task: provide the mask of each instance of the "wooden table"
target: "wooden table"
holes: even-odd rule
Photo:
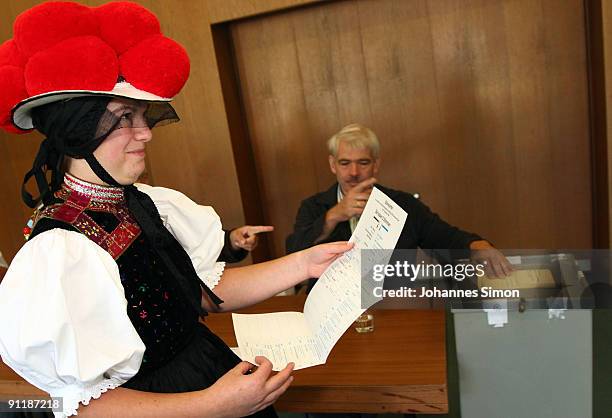
[[[380,413],[384,412],[444,414],[448,412],[444,320],[444,312],[427,310],[374,310],[374,333],[360,334],[350,328],[333,349],[325,365],[294,371],[295,378],[290,388],[275,405],[276,410],[298,412],[363,412]],[[279,311],[302,311],[305,296],[286,296],[273,298],[252,308],[240,312],[257,313]],[[230,315],[209,315],[206,324],[217,333],[229,346],[237,346]]]
[[[294,371],[295,379],[290,388],[275,405],[278,411],[311,412],[323,412],[418,413],[441,414],[448,412],[443,311],[391,310],[374,311],[374,333],[359,334],[350,328],[334,348],[325,365]],[[0,398],[5,398],[9,395],[27,396],[32,395],[40,396],[41,392],[22,380],[5,366],[0,363]],[[240,312],[255,313],[279,311],[302,311],[305,296],[286,296],[273,298],[252,308]],[[230,314],[214,314],[206,317],[206,324],[231,346],[236,346]]]

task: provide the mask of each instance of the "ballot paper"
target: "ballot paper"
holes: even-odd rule
[[[290,362],[295,362],[295,370],[325,363],[334,345],[360,314],[379,299],[368,298],[366,306],[362,307],[361,257],[374,257],[374,252],[360,250],[394,249],[407,218],[408,214],[391,199],[377,188],[373,188],[371,195],[350,240],[356,244],[353,248],[335,261],[327,268],[311,291],[305,303],[304,312],[282,312],[263,314],[233,314],[232,316],[240,357],[244,360],[254,363],[255,357],[261,355],[266,357],[272,362],[274,370],[281,370]],[[375,263],[387,263],[391,252],[387,251],[385,260],[377,259]],[[365,260],[370,266],[375,260]]]
[[[482,276],[478,278],[478,288],[489,287],[496,289],[522,289],[545,288],[554,288],[557,286],[551,271],[548,269],[526,269],[524,270],[514,270],[509,276],[500,278],[494,277]]]

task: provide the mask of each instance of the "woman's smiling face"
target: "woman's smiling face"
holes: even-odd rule
[[[98,147],[93,154],[98,161],[119,184],[128,185],[136,182],[145,169],[145,151],[146,143],[152,139],[152,133],[147,124],[145,116],[148,104],[134,100],[117,98],[108,103],[107,109],[120,119],[119,125],[110,134]]]

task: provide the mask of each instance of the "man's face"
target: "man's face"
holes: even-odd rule
[[[330,169],[336,176],[337,180],[341,187],[343,193],[345,194],[349,191],[356,185],[361,182],[375,176],[378,172],[380,160],[373,157],[371,151],[367,148],[352,148],[341,140],[338,147],[337,157],[329,156]]]
[[[100,145],[94,152],[94,156],[118,183],[125,185],[134,183],[145,169],[145,146],[152,138],[151,130],[147,126],[143,116],[147,108],[146,103],[123,99],[113,99],[106,108],[122,120],[119,128],[113,131]]]

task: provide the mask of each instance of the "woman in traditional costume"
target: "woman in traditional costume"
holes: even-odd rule
[[[44,3],[21,14],[14,23],[14,37],[0,46],[0,126],[17,134],[35,129],[45,135],[31,170],[25,176],[22,195],[26,204],[37,209],[27,233],[29,239],[15,257],[0,287],[0,353],[3,361],[29,382],[63,401],[63,411],[55,415],[114,416],[242,416],[252,414],[276,416],[271,405],[292,382],[292,364],[273,376],[269,360],[258,358],[259,368],[251,374],[252,364],[242,361],[198,319],[207,312],[230,311],[257,303],[308,278],[317,277],[336,258],[351,247],[346,243],[326,244],[266,263],[227,270],[217,259],[225,241],[220,219],[211,207],[200,206],[176,190],[134,184],[145,169],[145,148],[153,127],[180,119],[169,103],[187,81],[190,60],[182,47],[162,34],[156,16],[135,3],[118,2],[92,8],[73,3]],[[34,198],[24,187],[34,177],[40,195]]]

